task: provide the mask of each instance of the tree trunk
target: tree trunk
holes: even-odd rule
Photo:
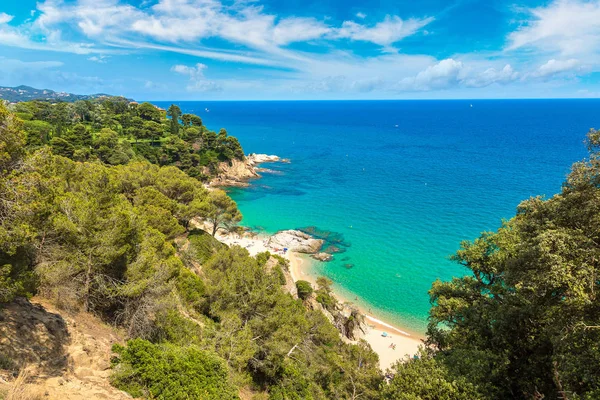
[[[89,304],[90,286],[91,282],[92,264],[92,257],[90,252],[88,260],[88,267],[86,273],[84,291],[84,310],[89,313]]]

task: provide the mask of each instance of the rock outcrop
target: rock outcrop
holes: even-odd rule
[[[245,187],[249,186],[248,181],[260,177],[258,172],[262,169],[256,167],[260,164],[272,162],[284,162],[277,155],[255,154],[250,154],[243,160],[236,159],[229,161],[220,163],[217,167],[217,176],[210,181],[210,186],[221,187]],[[265,172],[270,172],[270,170],[265,170]],[[289,160],[284,161],[289,163]]]
[[[272,162],[277,162],[281,161],[280,157],[275,155],[259,154],[252,153],[247,156],[247,160],[255,165],[263,163]]]
[[[326,309],[323,305],[316,301],[316,296],[313,295],[307,302],[309,307],[314,310],[318,310],[322,312],[329,321],[335,326],[342,336],[344,338],[353,341],[357,341],[365,336],[369,328],[362,313],[357,309],[347,304],[336,303],[333,309]]]
[[[254,166],[255,164],[247,158],[245,161],[235,159],[228,162],[223,162],[218,165],[217,170],[217,176],[210,182],[210,186],[222,187],[227,186],[243,187],[248,186],[248,180],[259,177],[259,174],[255,170]]]
[[[273,247],[287,248],[288,250],[300,253],[313,254],[319,252],[324,242],[322,239],[315,239],[311,236],[300,231],[294,230],[284,230],[277,233],[270,238],[269,245]]]

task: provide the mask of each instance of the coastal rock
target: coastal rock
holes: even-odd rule
[[[239,160],[235,159],[230,161],[219,163],[217,167],[217,176],[210,181],[210,186],[217,187],[245,187],[249,186],[248,180],[261,177],[258,172],[273,173],[277,172],[264,168],[257,168],[258,164],[272,162],[281,162],[280,156],[261,154],[250,154],[243,160]],[[207,176],[211,172],[206,168],[204,172]]]
[[[330,254],[322,252],[318,252],[320,253],[313,254],[311,257],[316,260],[323,262],[327,262],[332,260],[333,258],[334,257]]]
[[[259,154],[251,153],[253,154],[250,154],[246,157],[247,161],[254,165],[263,163],[272,162],[277,162],[281,161],[280,157],[275,155]]]
[[[242,161],[235,159],[228,162],[219,163],[217,168],[218,172],[216,177],[210,183],[211,186],[234,186],[243,187],[248,186],[247,180],[259,177],[258,173],[255,171],[253,163],[247,159]]]
[[[313,294],[307,301],[306,305],[307,304],[309,308],[313,310],[322,312],[324,316],[328,319],[331,324],[335,326],[336,325],[334,316],[325,308],[324,308],[322,304],[316,301],[316,296]]]
[[[272,236],[269,242],[270,247],[286,248],[290,251],[293,251],[301,253],[312,254],[317,253],[321,248],[324,241],[319,239],[314,239],[309,235],[300,231],[294,230],[285,230],[278,232]]]
[[[323,305],[316,301],[316,297],[314,294],[307,300],[307,304],[310,309],[322,312],[325,316],[336,328],[340,333],[342,337],[351,341],[357,341],[366,336],[369,328],[365,320],[365,316],[356,308],[347,304],[342,304],[338,303],[330,310],[322,306]]]

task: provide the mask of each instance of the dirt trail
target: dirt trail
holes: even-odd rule
[[[90,314],[82,313],[74,314],[60,313],[48,303],[35,297],[31,302],[20,298],[0,310],[0,356],[5,356],[4,369],[11,364],[13,370],[27,367],[30,374],[28,391],[37,395],[31,398],[64,400],[123,399],[132,399],[129,395],[114,388],[109,384],[111,348],[114,343],[123,343],[123,336],[117,331]],[[13,374],[8,370],[0,370],[0,390],[7,390],[14,380]]]

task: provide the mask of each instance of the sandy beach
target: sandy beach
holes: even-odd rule
[[[421,338],[411,334],[395,326],[368,314],[359,307],[360,311],[365,315],[370,328],[366,335],[363,339],[367,341],[373,350],[379,355],[380,367],[383,371],[389,368],[398,360],[416,354],[419,346],[422,345]],[[316,277],[308,273],[309,261],[305,259],[306,256],[289,251],[285,253],[281,250],[272,248],[269,244],[269,236],[264,235],[244,236],[233,234],[217,234],[216,239],[230,246],[237,245],[246,249],[253,256],[266,251],[283,256],[290,261],[290,273],[294,281],[305,280],[316,286]],[[334,295],[342,302],[351,302],[334,291]],[[393,343],[394,348],[390,347]]]

